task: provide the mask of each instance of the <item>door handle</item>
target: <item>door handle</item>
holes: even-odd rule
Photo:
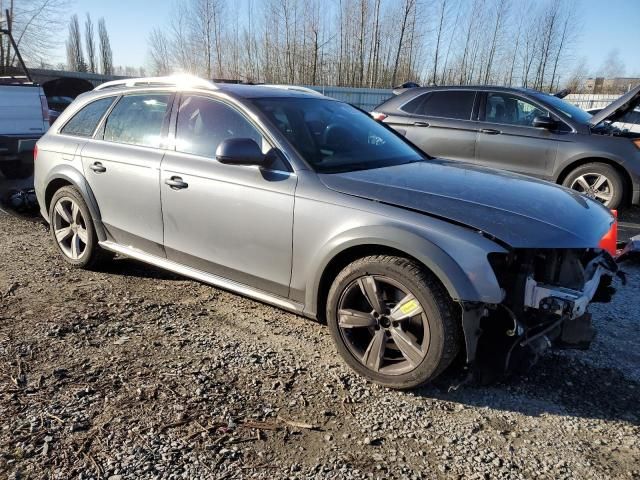
[[[94,162],[89,168],[95,172],[98,173],[102,173],[106,172],[106,167],[105,167],[99,162]]]
[[[480,129],[480,132],[483,133],[491,135],[496,135],[501,133],[501,131],[494,129]]]
[[[181,177],[176,176],[172,176],[172,177],[165,180],[165,184],[169,186],[173,189],[175,190],[184,189],[188,188],[188,183],[184,182]]]
[[[413,126],[420,127],[428,127],[431,125],[427,122],[418,121],[413,123]]]

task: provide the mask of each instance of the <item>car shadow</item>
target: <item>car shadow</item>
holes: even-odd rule
[[[486,386],[477,385],[472,382],[461,384],[460,368],[452,367],[435,382],[415,391],[416,395],[460,404],[464,406],[483,407],[535,417],[546,415],[571,416],[576,417],[627,422],[636,426],[640,425],[640,383],[627,377],[618,370],[600,367],[566,356],[561,353],[552,352],[546,355],[525,374],[512,374]]]
[[[172,272],[132,259],[124,257],[117,257],[111,261],[105,262],[100,266],[99,271],[107,274],[150,279],[165,280],[169,280],[173,281],[180,280],[188,280],[187,277],[181,276]]]

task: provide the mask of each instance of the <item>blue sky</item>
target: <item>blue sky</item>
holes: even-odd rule
[[[626,75],[640,75],[640,0],[576,0],[579,16],[583,21],[580,37],[575,50],[575,59],[587,59],[588,71],[593,74],[603,62],[609,51],[618,48],[621,60],[626,64]],[[94,20],[104,16],[110,33],[115,65],[144,66],[147,60],[147,39],[150,31],[156,26],[166,26],[173,0],[76,0],[72,4],[71,13],[77,13],[82,19],[88,11]],[[64,61],[64,44],[60,45],[56,61]]]

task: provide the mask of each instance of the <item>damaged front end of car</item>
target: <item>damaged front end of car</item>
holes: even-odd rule
[[[514,249],[507,253],[489,254],[489,260],[503,293],[503,301],[498,304],[483,304],[472,302],[462,302],[467,361],[477,380],[492,380],[497,373],[528,369],[544,351],[552,347],[570,349],[587,349],[596,335],[587,308],[590,302],[609,302],[614,292],[612,281],[618,272],[617,263],[607,251],[600,249]]]

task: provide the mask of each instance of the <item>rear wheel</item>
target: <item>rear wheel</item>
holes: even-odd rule
[[[619,172],[613,167],[607,164],[594,162],[583,165],[571,171],[563,181],[563,185],[586,195],[591,198],[601,202],[608,208],[615,209],[621,205],[624,194],[624,182]]]
[[[90,212],[83,198],[76,188],[69,185],[58,190],[54,195],[51,201],[49,213],[50,223],[50,231],[55,244],[65,261],[72,266],[78,268],[91,268],[95,266],[102,260],[111,256],[99,247],[98,240]]]
[[[379,384],[393,388],[412,388],[431,380],[441,373],[452,361],[458,353],[461,343],[461,327],[457,307],[439,281],[429,272],[414,262],[401,257],[377,255],[362,258],[353,262],[338,274],[328,294],[327,307],[327,321],[339,353],[352,368],[362,375]]]

